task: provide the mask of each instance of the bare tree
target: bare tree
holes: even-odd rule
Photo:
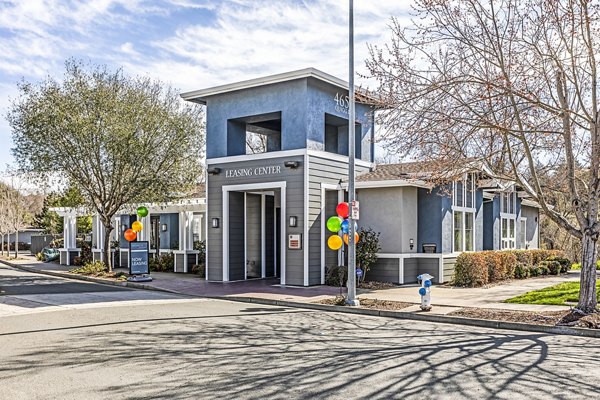
[[[24,82],[19,85],[20,97],[14,101],[8,114],[8,119],[13,131],[14,147],[13,151],[21,172],[28,172],[44,178],[56,176],[81,191],[89,210],[97,212],[105,229],[104,259],[110,272],[110,237],[113,230],[114,215],[126,204],[140,202],[165,201],[194,189],[202,173],[201,159],[204,140],[204,129],[201,106],[183,102],[175,90],[157,81],[142,77],[128,77],[120,70],[112,71],[100,66],[86,66],[70,59],[66,64],[66,73],[62,82],[49,78],[37,85]]]
[[[8,241],[9,250],[10,252],[10,234],[14,234],[14,255],[16,259],[19,254],[19,250],[18,246],[19,240],[19,232],[26,228],[28,212],[25,196],[21,193],[19,189],[8,185],[1,185],[0,190],[0,218],[5,226],[8,237],[7,243]]]
[[[393,41],[383,48],[372,47],[368,66],[371,76],[377,80],[382,106],[380,121],[386,128],[383,139],[401,155],[409,155],[429,160],[439,160],[440,170],[463,164],[465,158],[485,163],[495,176],[510,179],[523,188],[541,207],[545,214],[582,243],[582,264],[580,297],[577,309],[580,313],[592,313],[597,307],[595,267],[600,226],[598,217],[600,190],[600,122],[598,90],[598,36],[600,25],[598,4],[583,0],[417,0],[411,25],[403,28],[397,20],[392,20]],[[556,190],[566,190],[571,219],[552,206]],[[541,174],[554,177],[543,183]]]
[[[5,236],[9,235],[10,231],[9,229],[8,212],[8,197],[7,193],[8,187],[5,185],[0,183],[0,236],[1,254],[4,255],[5,243]],[[6,244],[9,245],[9,237],[6,237]],[[10,253],[7,251],[7,255]]]

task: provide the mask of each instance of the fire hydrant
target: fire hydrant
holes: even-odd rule
[[[417,278],[421,283],[421,288],[419,289],[419,293],[421,296],[421,303],[420,308],[424,311],[430,311],[432,307],[431,306],[431,287],[432,283],[431,281],[434,277],[426,273],[418,276]]]

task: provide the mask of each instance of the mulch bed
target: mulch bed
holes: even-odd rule
[[[447,315],[461,317],[508,322],[526,323],[530,324],[555,326],[562,320],[560,325],[596,329],[600,329],[600,314],[597,313],[588,315],[578,319],[565,323],[563,319],[571,314],[571,311],[551,311],[539,312],[519,311],[475,308],[474,308],[465,308],[452,312]]]
[[[372,299],[360,299],[360,307],[369,309],[386,310],[401,310],[408,307],[415,305],[412,303],[407,303],[403,302],[382,300]],[[340,296],[336,296],[338,297],[325,299],[315,303],[321,304],[332,305],[338,305],[345,306],[345,298]]]

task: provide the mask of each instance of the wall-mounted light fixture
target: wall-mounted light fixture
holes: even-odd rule
[[[411,250],[414,248],[414,239],[412,238],[410,239],[409,240],[409,246]]]
[[[299,167],[300,163],[299,161],[284,161],[284,166],[288,168],[295,169],[296,169]]]
[[[208,174],[213,175],[217,175],[221,172],[221,168],[216,167],[212,167],[207,169]]]
[[[167,224],[162,224],[161,227],[161,231],[166,232],[168,228]]]
[[[219,228],[219,218],[212,218],[212,228]]]
[[[289,227],[297,227],[297,217],[295,216],[290,216],[289,219]]]

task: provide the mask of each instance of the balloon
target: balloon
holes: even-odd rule
[[[328,240],[327,243],[328,243],[328,247],[332,250],[338,250],[342,245],[342,239],[337,235],[331,235]]]
[[[344,234],[343,236],[343,240],[346,245],[348,245],[348,234]],[[357,243],[359,239],[359,237],[358,233],[355,232],[355,238],[354,242]]]
[[[331,216],[327,221],[326,226],[327,224],[327,229],[332,232],[338,232],[341,228],[342,220],[340,217],[336,216]]]
[[[344,218],[348,218],[349,214],[349,206],[347,202],[341,202],[343,203],[339,203],[336,208],[336,211],[339,217]]]
[[[148,210],[145,206],[141,206],[137,208],[137,215],[140,217],[146,217],[148,214]]]
[[[124,233],[124,238],[128,241],[130,242],[135,240],[137,237],[137,236],[136,232],[132,229],[127,229]]]
[[[139,221],[134,221],[132,224],[132,230],[135,232],[141,232],[143,228],[143,224]]]
[[[342,232],[345,234],[348,234],[349,232],[349,222],[348,220],[344,220],[341,225]],[[355,225],[355,232],[357,232],[358,228],[358,227],[355,221],[354,227]]]

